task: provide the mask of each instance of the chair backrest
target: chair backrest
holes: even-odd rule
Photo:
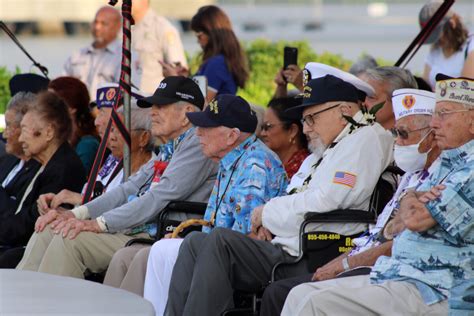
[[[388,166],[382,174],[379,179],[371,196],[370,201],[369,212],[372,212],[377,218],[393,196],[396,190],[396,187],[398,182],[398,178],[404,174],[403,170],[398,167],[394,166]],[[392,182],[386,179],[392,179]]]

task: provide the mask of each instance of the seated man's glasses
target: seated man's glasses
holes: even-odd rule
[[[305,116],[301,119],[301,122],[304,126],[305,122],[308,126],[312,126],[314,123],[316,118],[314,117],[317,115],[334,108],[340,105],[342,103],[337,103],[339,104],[334,105],[320,111],[314,112],[316,113],[309,114]]]
[[[425,127],[413,130],[406,130],[402,128],[393,128],[390,130],[394,138],[400,137],[402,139],[408,139],[410,133],[430,128],[427,126]]]
[[[440,109],[442,110],[434,111],[433,116],[433,117],[438,118],[441,120],[447,119],[446,118],[446,116],[450,114],[465,112],[467,112],[473,110],[473,109],[454,110],[448,110]]]

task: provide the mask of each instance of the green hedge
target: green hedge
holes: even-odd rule
[[[9,80],[10,80],[14,73],[9,72],[7,68],[2,66],[1,68],[0,66],[0,114],[1,114],[5,113],[6,107],[7,104],[10,98]],[[18,68],[16,72],[19,72]]]
[[[259,39],[254,41],[243,44],[249,60],[251,74],[245,88],[238,91],[238,94],[250,102],[259,105],[266,105],[270,100],[274,92],[276,87],[273,81],[276,74],[283,64],[283,50],[284,46],[292,46],[298,48],[298,59],[299,67],[302,69],[307,62],[319,62],[333,66],[347,71],[353,62],[339,55],[326,52],[319,54],[315,53],[306,41],[301,41],[289,42],[285,41],[273,42]],[[8,83],[13,73],[9,72],[5,67],[0,67],[0,113],[4,113],[6,105],[10,97]],[[195,73],[200,63],[200,55],[197,53],[190,57],[190,63],[191,73]],[[18,68],[15,73],[20,73]],[[385,61],[381,64],[387,64]]]

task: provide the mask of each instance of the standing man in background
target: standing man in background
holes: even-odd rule
[[[163,73],[160,61],[163,62],[181,66],[187,68],[187,63],[183,47],[178,30],[165,18],[159,15],[149,7],[149,0],[134,0],[132,7],[132,14],[135,24],[132,28],[132,46],[139,56],[142,75],[140,90],[146,93],[152,94],[163,78]]]
[[[64,76],[71,76],[79,79],[87,85],[91,99],[95,99],[95,93],[101,84],[109,82],[118,82],[120,77],[121,55],[121,43],[116,39],[121,27],[121,15],[117,10],[109,6],[104,6],[98,10],[91,25],[91,31],[93,38],[93,43],[72,54],[65,63],[62,74]]]

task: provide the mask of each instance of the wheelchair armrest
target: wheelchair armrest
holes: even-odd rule
[[[180,201],[171,201],[165,208],[162,212],[183,212],[201,215],[204,215],[205,211],[207,207],[207,203],[200,202]]]
[[[126,247],[130,246],[136,243],[151,245],[156,241],[152,239],[142,238],[135,238],[130,240],[125,244],[125,248]]]
[[[305,214],[305,219],[304,223],[321,222],[352,223],[372,223],[375,221],[375,217],[373,213],[366,211],[362,210],[350,209],[338,209],[332,211],[323,213],[311,212]]]

